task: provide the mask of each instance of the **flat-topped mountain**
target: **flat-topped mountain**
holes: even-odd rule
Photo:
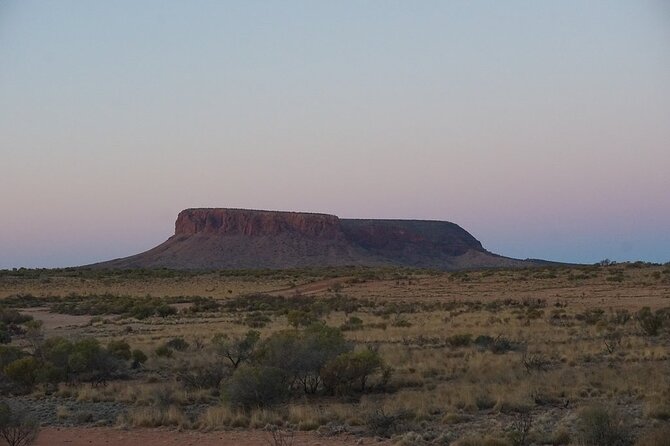
[[[435,268],[448,270],[489,267],[521,267],[538,265],[545,262],[513,259],[493,254],[484,249],[479,241],[456,224],[443,221],[411,220],[343,219],[333,215],[309,213],[215,208],[185,209],[179,213],[175,226],[175,234],[159,246],[140,254],[93,265],[97,267],[114,268],[233,269],[256,268],[280,268],[357,265],[368,266],[401,266]]]

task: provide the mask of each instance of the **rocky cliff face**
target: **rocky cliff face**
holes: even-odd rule
[[[213,208],[215,209],[188,209],[179,213],[175,226],[175,235],[186,235],[203,234],[224,236],[241,235],[250,237],[267,236],[276,236],[282,233],[291,233],[311,237],[332,239],[341,235],[340,223],[338,217],[332,215],[289,212],[285,212]]]
[[[473,236],[456,224],[440,221],[404,220],[374,220],[340,219],[334,215],[303,213],[216,208],[204,209],[187,209],[179,213],[175,226],[175,235],[159,246],[140,254],[94,265],[96,267],[121,268],[228,269],[253,268],[279,268],[358,265],[373,266],[383,265],[453,269],[488,267],[532,266],[532,262],[506,258],[489,253]]]

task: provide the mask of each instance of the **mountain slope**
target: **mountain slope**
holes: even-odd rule
[[[478,240],[456,224],[442,221],[408,220],[340,219],[334,215],[286,212],[216,208],[185,209],[179,213],[175,226],[175,234],[159,246],[137,255],[92,265],[103,268],[149,268],[198,269],[286,268],[299,267],[360,265],[369,266],[403,266],[445,269],[449,270],[485,267],[522,267],[539,265],[542,261],[526,261],[502,257],[486,251]]]

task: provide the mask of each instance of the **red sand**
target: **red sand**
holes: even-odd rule
[[[34,446],[57,446],[61,445],[74,446],[107,445],[140,446],[245,446],[265,445],[269,446],[273,445],[267,432],[257,430],[241,431],[223,431],[203,433],[194,431],[180,432],[172,430],[152,429],[141,429],[125,430],[109,428],[43,428]],[[293,440],[293,446],[318,446],[367,445],[381,445],[389,443],[369,438],[359,438],[351,436],[321,437],[315,433],[297,432]]]

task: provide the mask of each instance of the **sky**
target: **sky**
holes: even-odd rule
[[[493,252],[513,257],[591,263],[606,259],[670,262],[670,4],[667,0],[461,1],[142,1],[0,0],[0,268],[75,266],[134,254],[155,246],[172,235],[177,212],[189,207],[227,207],[322,212],[350,218],[402,218],[448,220],[463,226]]]

